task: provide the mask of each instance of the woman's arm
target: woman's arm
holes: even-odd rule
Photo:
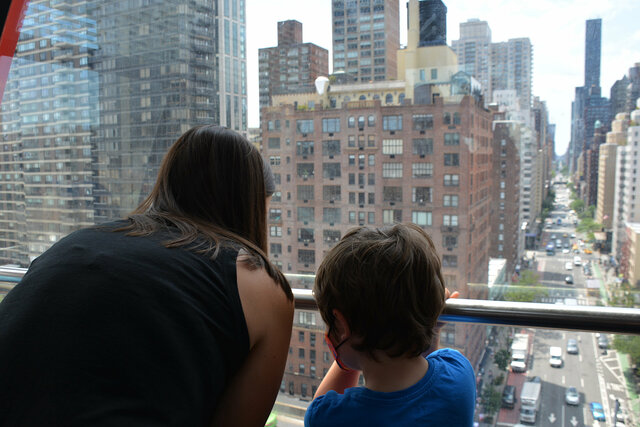
[[[271,279],[263,269],[253,269],[239,260],[237,267],[238,289],[248,329],[250,342],[250,350],[245,362],[231,382],[218,405],[212,422],[213,426],[255,426],[263,427],[271,410],[281,383],[289,348],[294,309],[293,301],[288,300],[281,288]]]

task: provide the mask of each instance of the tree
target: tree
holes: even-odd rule
[[[506,370],[507,366],[508,366],[511,355],[509,351],[505,349],[500,349],[502,350],[497,351],[495,355],[494,356],[494,360],[495,364],[499,367],[499,369],[503,371]]]
[[[640,365],[640,336],[622,335],[615,335],[613,345],[619,352],[624,353],[629,355],[631,360],[631,364],[636,365]]]
[[[501,393],[495,389],[494,385],[488,385],[484,390],[482,396],[485,408],[487,413],[492,414],[496,413],[499,409],[501,405]]]
[[[584,201],[580,199],[575,199],[577,200],[573,200],[570,204],[570,208],[576,212],[576,214],[580,215],[584,210],[585,206],[585,202]]]
[[[523,302],[532,302],[543,297],[548,296],[548,290],[539,285],[539,278],[537,274],[529,270],[523,270],[517,283],[518,284],[512,284],[508,287],[509,291],[505,292],[504,298],[506,301]]]

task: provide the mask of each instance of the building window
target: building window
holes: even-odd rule
[[[431,177],[433,174],[433,163],[412,163],[412,176],[415,178],[422,178]]]
[[[337,224],[341,222],[341,209],[339,208],[323,208],[323,222],[333,224]]]
[[[268,148],[271,149],[279,149],[280,147],[280,138],[278,137],[272,137],[268,138]]]
[[[412,203],[432,203],[432,191],[431,187],[412,187]]]
[[[314,132],[314,125],[313,120],[297,120],[296,123],[296,128],[298,133],[305,134],[310,134]]]
[[[392,224],[400,222],[402,222],[402,211],[398,209],[389,209],[387,210],[383,210],[383,223],[386,224]]]
[[[282,237],[282,227],[278,226],[270,226],[270,236],[273,237]]]
[[[298,163],[297,166],[297,176],[303,178],[303,179],[307,178],[315,176],[314,175],[314,164],[312,163]]]
[[[458,146],[459,144],[459,133],[445,133],[444,138],[444,145],[449,146]]]
[[[341,170],[340,163],[323,163],[323,177],[327,179],[337,178],[341,176]]]
[[[431,80],[436,80],[438,77],[438,72],[437,68],[434,68],[430,70],[431,74]]]
[[[402,187],[390,187],[386,186],[384,187],[383,188],[383,201],[388,202],[402,202]]]
[[[457,256],[451,255],[444,255],[442,258],[442,266],[445,267],[456,267],[458,266],[457,261]]]
[[[383,172],[382,174],[383,178],[402,178],[403,174],[402,163],[383,163]]]
[[[351,128],[355,128],[355,117],[351,116],[349,117],[348,118],[348,127]]]
[[[412,222],[418,225],[423,226],[431,226],[432,224],[432,214],[431,212],[423,211],[413,211],[412,214]]]
[[[301,222],[313,222],[314,220],[314,208],[312,207],[298,207],[297,210],[297,220]]]
[[[368,118],[368,126],[370,127],[374,127],[375,125],[375,116],[373,115],[369,115]]]
[[[433,128],[433,115],[413,115],[413,129],[419,131],[427,130]]]
[[[402,130],[402,115],[390,115],[388,116],[383,116],[383,130],[388,131],[395,131]]]
[[[300,249],[298,252],[298,262],[304,264],[314,264],[315,262],[315,251],[313,250],[306,250]]]
[[[341,235],[340,231],[336,230],[323,230],[323,240],[326,242],[337,242],[341,239]]]
[[[340,132],[340,118],[323,118],[322,121],[322,132],[325,133],[336,133]]]
[[[312,141],[298,141],[296,144],[296,154],[300,156],[314,155],[314,142]]]
[[[330,185],[326,186],[323,186],[323,200],[326,201],[340,201],[341,199],[341,186],[337,185]]]
[[[272,208],[270,209],[269,210],[269,220],[273,222],[277,222],[281,220],[282,218],[282,210],[280,209]]]
[[[446,207],[457,207],[458,205],[458,195],[444,195],[443,200],[443,206]]]
[[[270,156],[269,160],[271,166],[279,166],[281,163],[281,157],[279,156]]]
[[[421,138],[419,139],[413,139],[413,154],[422,156],[429,155],[433,154],[433,138]]]
[[[301,375],[304,375],[305,373],[305,365],[303,364],[299,364],[299,369],[298,373]],[[303,383],[302,386],[305,386],[305,387],[302,387],[302,388],[305,392],[306,390],[306,384]]]
[[[448,125],[452,124],[451,123],[451,114],[448,112],[444,112],[443,115],[443,124]]]
[[[355,211],[349,211],[348,213],[349,223],[351,224],[355,223],[356,218],[356,214]]]
[[[297,193],[298,195],[297,200],[306,200],[306,201],[315,199],[314,198],[314,186],[312,185],[298,185],[297,188]]]
[[[451,227],[455,227],[458,226],[458,215],[450,215],[447,214],[443,215],[443,226]]]
[[[364,129],[365,125],[365,117],[363,116],[359,116],[358,119],[358,127],[360,130]]]
[[[348,147],[353,148],[355,148],[355,135],[349,135],[348,138]]]
[[[305,355],[305,349],[303,348],[299,348],[299,352],[298,356],[300,359],[304,359]]]
[[[457,236],[451,235],[445,235],[443,241],[443,245],[444,247],[449,249],[456,248],[457,246]]]
[[[350,154],[349,156],[348,154],[348,165],[351,166],[355,165],[355,156],[354,154]]]
[[[444,177],[444,186],[458,186],[459,184],[459,175],[457,174],[445,174]]]
[[[322,145],[323,151],[323,156],[335,156],[340,154],[340,141],[338,140],[327,140],[322,142],[323,146]]]
[[[277,255],[282,254],[282,245],[279,243],[271,243],[270,246],[270,253],[273,255]]]
[[[368,182],[367,180],[368,185],[375,185],[375,173],[369,173],[368,176]]]
[[[370,147],[374,147],[376,146],[375,141],[375,135],[368,135],[367,138],[367,146]]]
[[[371,166],[375,166],[375,155],[371,154],[369,155],[368,156],[368,165]]]
[[[444,156],[444,166],[459,166],[459,154],[457,153],[445,153]]]
[[[458,125],[461,124],[461,117],[459,112],[454,112],[453,117],[453,123],[454,125]]]
[[[382,154],[389,155],[401,155],[403,152],[403,141],[400,139],[384,139],[383,141]]]

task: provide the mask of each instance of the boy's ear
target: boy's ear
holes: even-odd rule
[[[350,337],[351,333],[348,322],[342,313],[337,309],[333,309],[332,313],[333,313],[335,320],[335,332],[338,336],[339,340],[342,341]]]

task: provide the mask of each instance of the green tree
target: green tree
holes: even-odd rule
[[[640,365],[640,336],[622,335],[615,335],[613,345],[619,352],[624,353],[629,355],[631,360],[631,364],[636,365]]]
[[[570,208],[575,211],[578,215],[582,214],[585,208],[585,204],[583,200],[579,199],[574,199],[570,204]]]
[[[492,385],[488,385],[484,390],[482,395],[484,404],[487,414],[494,414],[500,409],[501,403],[501,393]]]
[[[500,370],[505,371],[509,363],[511,356],[510,352],[509,351],[505,349],[500,349],[502,350],[497,351],[495,355],[494,356],[494,361]]]
[[[518,283],[509,285],[507,293],[506,291],[504,297],[505,301],[522,302],[532,302],[548,295],[548,290],[540,285],[539,280],[539,276],[535,273],[529,270],[524,270],[521,274]]]

